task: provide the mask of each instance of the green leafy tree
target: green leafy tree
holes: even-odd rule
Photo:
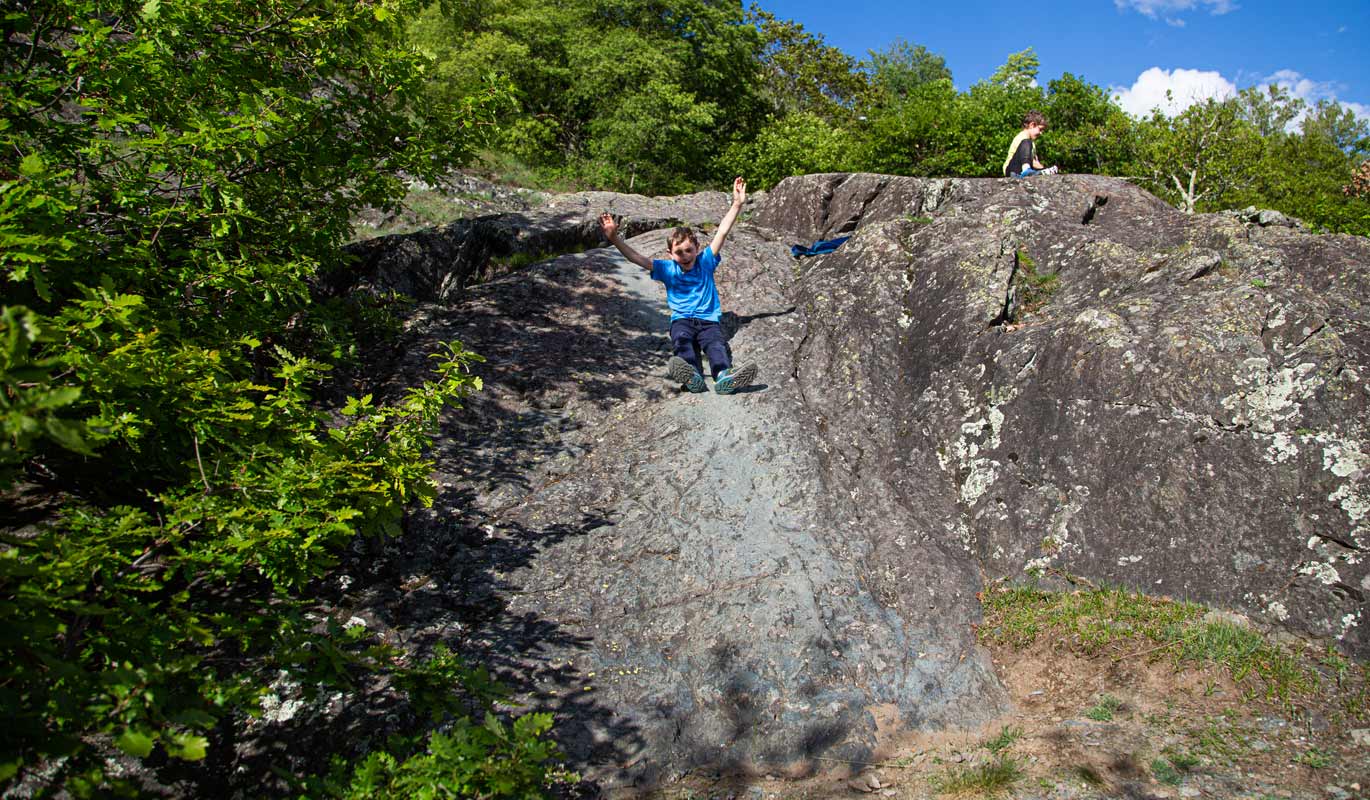
[[[1307,105],[1304,100],[1292,96],[1286,89],[1271,83],[1263,89],[1254,86],[1243,89],[1238,94],[1237,101],[1241,118],[1253,126],[1258,134],[1266,138],[1274,138],[1286,135],[1289,131],[1291,123],[1306,111]]]
[[[23,493],[47,498],[58,507],[42,524],[0,535],[0,606],[6,618],[0,691],[8,721],[0,736],[0,787],[49,796],[133,795],[135,784],[108,769],[117,753],[157,765],[206,758],[210,736],[232,737],[232,719],[251,712],[268,682],[283,670],[309,685],[344,687],[369,672],[417,685],[415,675],[471,676],[439,664],[416,669],[371,637],[306,617],[307,587],[337,564],[340,549],[357,536],[395,533],[405,503],[432,501],[425,450],[434,418],[480,386],[467,369],[477,357],[453,343],[436,355],[433,379],[384,404],[369,395],[347,401],[337,421],[320,408],[315,393],[333,364],[354,354],[356,315],[346,304],[317,302],[308,283],[321,268],[345,268],[338,254],[360,205],[391,206],[402,193],[401,173],[431,179],[470,156],[489,120],[484,92],[436,103],[423,92],[426,62],[399,40],[400,22],[418,6],[405,0],[236,3],[232,0],[46,0],[4,12],[0,173],[0,343],[0,503]],[[393,757],[418,756],[427,739],[418,736]],[[436,707],[443,717],[460,713],[452,703]]]
[[[822,36],[807,33],[801,24],[781,19],[753,5],[747,17],[759,30],[763,44],[760,59],[762,93],[773,114],[780,115],[793,112],[808,113],[835,122],[849,122],[855,102],[868,87],[864,73],[858,70],[855,61],[839,49],[826,45]]]
[[[717,178],[717,157],[730,142],[751,137],[764,120],[770,104],[762,74],[762,33],[737,0],[680,0],[664,5],[654,0],[485,0],[478,4],[436,4],[410,28],[410,38],[437,63],[430,91],[436,97],[472,91],[477,76],[492,75],[507,82],[518,105],[501,115],[501,132],[493,146],[536,167],[545,180],[655,193],[675,191]],[[819,48],[811,52],[831,58]]]
[[[1297,132],[1282,131],[1267,138],[1265,155],[1251,188],[1235,203],[1273,208],[1301,219],[1310,224],[1336,232],[1370,234],[1370,203],[1342,190],[1351,180],[1356,166],[1364,161],[1370,141],[1367,137],[1367,125],[1349,110],[1335,103],[1319,102],[1305,115]]]
[[[883,96],[882,102],[895,102],[907,99],[914,90],[927,84],[939,81],[951,81],[952,75],[943,57],[932,52],[922,45],[914,45],[902,39],[897,39],[884,50],[873,50],[868,52],[869,58],[860,65],[874,90]]]
[[[1044,112],[1049,122],[1049,134],[1044,140],[1054,163],[1064,171],[1074,173],[1129,174],[1135,159],[1136,147],[1135,125],[1102,88],[1066,72],[1059,78],[1049,82]]]
[[[1225,207],[1224,202],[1254,184],[1264,153],[1264,143],[1254,126],[1242,118],[1240,104],[1234,99],[1221,100],[1210,98],[1192,105],[1176,117],[1167,117],[1157,110],[1139,126],[1140,158],[1147,185],[1186,213]]]
[[[1007,57],[1006,62],[998,67],[989,79],[990,83],[1013,89],[1028,89],[1036,86],[1038,73],[1040,69],[1040,61],[1031,47],[1026,50],[1011,54]]]
[[[813,113],[801,112],[772,120],[751,142],[734,145],[724,156],[724,163],[734,172],[748,176],[749,183],[758,189],[769,189],[788,176],[814,173],[852,171],[857,163],[857,143],[853,134],[830,123]]]
[[[863,168],[876,172],[920,176],[958,175],[965,165],[960,153],[953,150],[960,121],[958,95],[948,78],[924,83],[915,88],[902,100],[867,108],[864,129],[864,143],[861,148]]]

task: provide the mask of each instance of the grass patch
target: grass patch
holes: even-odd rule
[[[560,249],[551,249],[516,252],[506,256],[492,257],[489,261],[489,269],[494,273],[500,274],[513,271],[566,254],[583,252],[588,246],[573,245]]]
[[[1294,763],[1302,765],[1314,769],[1323,769],[1331,765],[1332,761],[1332,755],[1330,751],[1316,747],[1312,747],[1294,758]]]
[[[1018,741],[1022,738],[1023,732],[1021,728],[1011,727],[1005,727],[996,736],[984,743],[984,747],[993,754],[998,755]]]
[[[1151,763],[1150,767],[1152,775],[1159,783],[1171,786],[1176,786],[1182,781],[1183,777],[1181,773],[1166,758],[1156,758]]]
[[[1153,777],[1160,783],[1172,786],[1179,785],[1187,773],[1200,763],[1199,759],[1193,755],[1169,748],[1165,748],[1161,755],[1152,761],[1150,767]]]
[[[1124,707],[1122,701],[1112,695],[1104,694],[1096,704],[1085,712],[1086,717],[1093,720],[1107,722],[1112,721],[1116,713]]]
[[[1015,759],[1002,755],[990,761],[973,767],[955,767],[931,778],[930,783],[937,794],[995,796],[1007,793],[1025,774]]]
[[[1095,588],[1065,592],[1049,592],[1032,585],[1000,585],[988,589],[982,594],[985,620],[978,630],[981,642],[1022,647],[1046,636],[1088,656],[1106,654],[1118,658],[1169,658],[1179,664],[1222,665],[1237,683],[1247,682],[1249,696],[1260,694],[1290,705],[1295,697],[1319,691],[1321,670],[1336,675],[1337,695],[1349,719],[1365,719],[1370,669],[1355,670],[1339,656],[1325,657],[1319,665],[1271,641],[1260,633],[1231,623],[1202,621],[1207,609],[1197,604],[1155,598],[1117,588]]]
[[[1038,273],[1035,261],[1025,249],[1019,249],[1016,253],[1017,269],[1014,274],[1014,281],[1018,299],[1018,310],[1024,314],[1032,313],[1043,308],[1059,288],[1060,281],[1057,273]]]
[[[1227,709],[1220,715],[1207,717],[1201,726],[1188,732],[1194,755],[1206,758],[1213,762],[1229,765],[1235,763],[1249,754],[1251,750],[1250,742],[1251,738],[1250,731],[1238,723],[1235,710]]]
[[[1076,766],[1072,772],[1072,774],[1086,785],[1097,788],[1106,785],[1105,781],[1099,773],[1089,766]]]

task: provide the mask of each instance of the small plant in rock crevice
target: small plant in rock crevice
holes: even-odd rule
[[[1047,304],[1059,288],[1060,280],[1058,273],[1038,273],[1035,259],[1024,249],[1019,248],[1015,253],[1016,267],[1013,279],[1013,287],[1017,295],[1016,307],[1013,313],[1014,321],[1024,315],[1039,311]]]

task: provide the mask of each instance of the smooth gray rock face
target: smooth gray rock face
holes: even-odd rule
[[[396,388],[418,379],[436,342],[457,338],[489,360],[476,368],[487,388],[445,419],[436,450],[439,503],[411,517],[407,589],[383,604],[391,627],[412,643],[444,642],[494,667],[532,710],[551,710],[575,764],[607,782],[651,783],[690,768],[802,771],[863,759],[890,729],[971,726],[1005,711],[1005,696],[973,634],[982,576],[1019,578],[1035,566],[1204,602],[1325,638],[1365,656],[1370,447],[1366,440],[1370,339],[1370,243],[1213,215],[1185,217],[1122,180],[1075,175],[1009,180],[924,180],[871,175],[794,177],[750,204],[724,251],[718,277],[735,359],[760,363],[758,385],[733,397],[682,394],[663,382],[668,316],[661,287],[608,248],[566,255],[461,290],[449,305],[420,305],[394,363]],[[718,221],[728,196],[716,193],[679,199],[573,195],[560,224],[578,231],[603,208],[627,215],[649,201],[653,220]],[[844,233],[853,238],[829,256],[795,262],[787,247]],[[631,240],[641,252],[660,255],[666,234],[656,229]],[[399,256],[386,268],[397,286],[405,275]],[[418,260],[419,280],[432,287],[432,269]]]

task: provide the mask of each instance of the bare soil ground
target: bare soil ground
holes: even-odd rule
[[[1016,711],[978,729],[897,736],[867,764],[815,762],[823,777],[789,778],[778,776],[691,776],[649,795],[660,800],[757,800],[872,796],[910,800],[939,797],[991,796],[1061,800],[1104,798],[1240,798],[1278,800],[1370,798],[1370,724],[1365,717],[1365,687],[1324,672],[1320,692],[1288,703],[1264,698],[1258,678],[1235,681],[1223,667],[1179,666],[1152,651],[1084,657],[1054,642],[1039,641],[1023,649],[1001,644],[990,647],[998,673],[1010,692]],[[1001,758],[1017,766],[1020,776],[996,787],[973,779],[959,789],[952,784],[956,775],[975,775]],[[989,747],[1001,744],[998,756]]]

